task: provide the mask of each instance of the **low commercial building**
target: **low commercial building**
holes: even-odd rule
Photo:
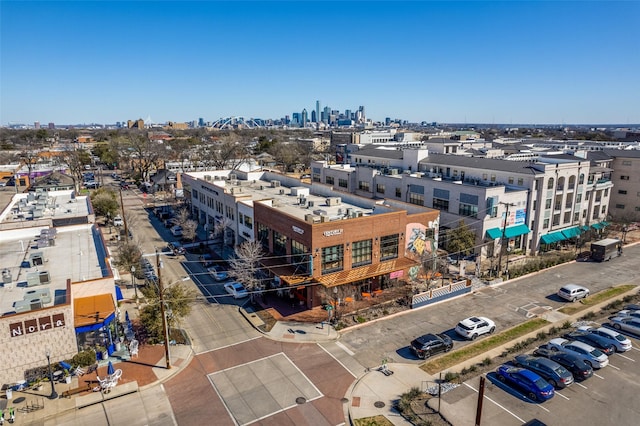
[[[375,200],[338,192],[323,184],[307,184],[295,179],[270,172],[218,172],[186,173],[183,180],[194,214],[206,228],[223,237],[224,245],[234,247],[246,241],[260,241],[266,254],[261,264],[268,270],[276,285],[286,287],[300,303],[310,308],[321,305],[334,297],[355,299],[369,297],[377,291],[382,291],[397,279],[408,280],[418,278],[423,266],[432,260],[438,246],[439,211],[389,199]]]
[[[15,195],[8,206],[0,215],[0,264],[2,268],[2,281],[0,291],[0,384],[14,383],[30,379],[35,370],[46,365],[46,352],[50,353],[52,363],[73,357],[80,350],[98,345],[114,350],[116,335],[108,333],[116,314],[117,292],[105,245],[88,197],[77,197],[73,191],[41,191]]]

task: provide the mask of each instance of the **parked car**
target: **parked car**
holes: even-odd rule
[[[122,226],[123,224],[123,219],[120,215],[116,215],[113,220],[113,225],[116,226]]]
[[[525,393],[528,398],[532,400],[541,402],[552,398],[555,394],[553,386],[534,372],[520,367],[515,367],[508,364],[503,364],[496,370],[496,374],[499,380]]]
[[[567,284],[559,289],[557,293],[558,296],[568,301],[573,302],[579,299],[585,298],[589,296],[589,290],[585,287],[574,284]]]
[[[640,305],[636,304],[629,304],[624,307],[625,310],[640,311]]]
[[[491,320],[485,317],[469,317],[459,322],[455,328],[456,333],[467,339],[474,340],[479,336],[485,334],[492,334],[495,330],[495,323]]]
[[[625,336],[621,334],[616,331],[609,328],[603,327],[596,328],[588,326],[579,326],[578,330],[584,331],[598,335],[606,339],[611,342],[614,346],[617,352],[626,352],[632,348],[632,344],[630,340]]]
[[[230,294],[236,299],[244,298],[249,296],[249,294],[243,285],[237,282],[232,282],[224,285],[225,290]]]
[[[615,329],[624,331],[632,333],[636,335],[640,336],[640,319],[637,319],[629,317],[616,317],[609,320],[611,324]]]
[[[447,352],[451,350],[453,346],[453,342],[450,337],[444,334],[436,333],[430,333],[419,337],[413,340],[410,345],[411,350],[418,358],[425,359],[433,355],[443,352]]]
[[[95,181],[88,181],[84,183],[85,188],[90,189],[98,189],[100,186],[99,182]]]
[[[208,268],[214,266],[215,264],[213,257],[211,253],[203,253],[199,258],[199,259],[201,263],[204,268]]]
[[[210,275],[217,281],[223,281],[227,279],[228,279],[228,274],[225,270],[224,272],[220,267],[214,266],[212,266],[207,269]]]
[[[526,354],[515,356],[515,365],[525,368],[538,374],[548,382],[556,389],[561,389],[571,385],[574,381],[572,374],[565,368],[563,366],[548,358],[538,357]]]
[[[186,251],[184,247],[178,242],[169,242],[167,246],[170,251],[175,255],[181,255],[185,254]]]
[[[551,350],[548,345],[542,345],[534,351],[534,355],[547,358],[565,367],[573,376],[575,380],[585,380],[593,375],[593,369],[579,358],[575,355],[565,352]]]
[[[566,339],[560,338],[556,338],[549,341],[550,350],[557,350],[562,351],[576,355],[585,362],[585,363],[593,368],[602,368],[608,365],[609,361],[607,356],[599,350],[585,343],[577,341],[569,341]]]
[[[611,341],[596,334],[591,333],[584,331],[576,330],[578,331],[571,332],[564,335],[565,339],[579,341],[585,343],[598,349],[608,356],[615,352],[615,347]]]
[[[614,317],[629,317],[637,319],[640,319],[640,310],[632,310],[626,309],[618,312]]]
[[[182,227],[178,225],[174,225],[170,230],[171,234],[176,237],[180,237],[183,235],[182,228]]]
[[[120,188],[124,190],[126,190],[130,189],[130,187],[129,183],[123,181],[121,182],[120,183]]]

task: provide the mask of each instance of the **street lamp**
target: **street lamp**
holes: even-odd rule
[[[337,321],[337,317],[338,301],[338,290],[337,286],[333,288],[334,307],[333,314],[334,321]]]
[[[135,294],[135,298],[137,303],[138,296],[137,291],[137,287],[135,281],[135,273],[136,269],[134,265],[132,265],[131,268],[131,272],[132,284],[134,288]]]
[[[505,239],[508,247],[509,241],[505,235],[507,225],[509,218],[509,207],[516,205],[512,203],[498,202],[506,207],[506,211],[502,229],[500,245],[499,257],[498,262],[498,275],[502,275],[501,267],[502,265],[502,252],[503,254]],[[507,251],[507,272],[508,270],[508,249]]]
[[[51,370],[50,355],[50,351],[47,347],[46,352],[46,356],[48,364],[48,371],[49,379],[51,383],[51,393],[49,397],[48,398],[53,400],[58,398],[58,395],[55,390],[54,385],[53,375]]]

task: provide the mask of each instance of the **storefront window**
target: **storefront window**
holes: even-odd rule
[[[297,241],[293,240],[291,241],[292,259],[292,266],[294,267],[297,274],[302,274],[310,272],[309,263],[309,249],[304,245]]]
[[[372,240],[372,239],[355,242],[352,245],[352,267],[360,266],[372,263]]]
[[[344,246],[342,244],[333,246],[322,248],[322,274],[328,273],[335,272],[343,270],[344,260]]]
[[[384,236],[380,238],[380,254],[381,260],[393,259],[398,257],[398,246],[399,234],[392,234],[394,235]]]
[[[264,248],[268,251],[269,251],[269,228],[265,225],[261,223],[257,223],[258,231],[258,239]]]
[[[286,255],[287,241],[287,237],[284,235],[276,231],[273,231],[273,253],[277,255]]]

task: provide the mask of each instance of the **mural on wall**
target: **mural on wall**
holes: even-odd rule
[[[417,280],[426,278],[427,272],[423,271],[435,263],[435,257],[437,249],[437,243],[438,229],[439,225],[438,220],[428,223],[428,227],[421,223],[409,223],[406,227],[405,232],[406,237],[405,256],[419,262],[420,266],[415,266],[409,269],[409,278],[413,280]]]

